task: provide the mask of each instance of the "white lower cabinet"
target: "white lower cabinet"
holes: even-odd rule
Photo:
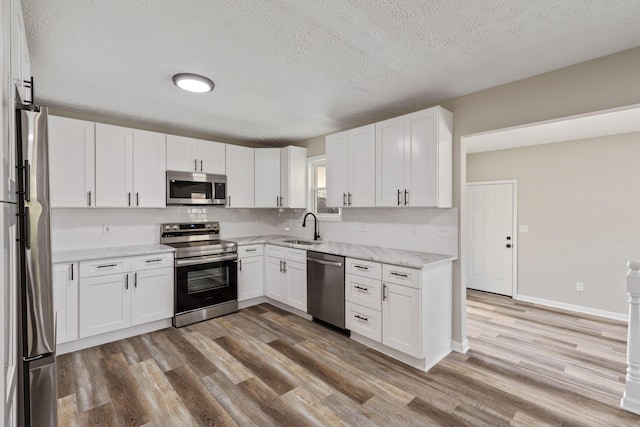
[[[238,248],[238,301],[243,301],[264,296],[265,295],[264,284],[264,270],[265,264],[263,254],[263,245],[254,245],[242,246]]]
[[[118,258],[80,262],[79,311],[79,339],[171,317],[173,313],[173,258],[171,254],[155,254],[129,258]]]
[[[346,315],[346,328],[351,330],[356,340],[358,335],[381,344],[380,351],[390,350],[391,356],[396,356],[394,350],[422,361],[415,366],[425,370],[432,366],[451,350],[451,263],[444,263],[434,266],[429,266],[422,270],[392,265],[375,263],[347,258],[346,264],[345,285]]]
[[[56,342],[60,344],[78,339],[78,263],[53,264],[53,274],[54,304],[56,315],[56,326],[57,338]]]
[[[270,245],[266,245],[266,264],[265,268],[266,290],[266,296],[303,312],[307,312],[307,280],[306,251]]]

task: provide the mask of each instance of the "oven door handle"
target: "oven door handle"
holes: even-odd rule
[[[237,259],[237,254],[231,254],[233,255],[219,256],[214,256],[202,257],[183,259],[179,259],[175,260],[175,267],[183,266],[187,266],[207,263],[212,262],[219,262],[233,260]]]

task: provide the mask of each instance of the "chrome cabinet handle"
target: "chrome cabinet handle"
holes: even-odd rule
[[[368,293],[368,289],[360,286],[354,286],[354,288],[360,290],[364,291]]]
[[[246,252],[255,252],[258,250],[254,248],[252,249],[245,249]]]
[[[361,320],[368,322],[368,318],[360,316],[361,315],[355,315],[354,317]]]
[[[384,302],[387,298],[386,290],[387,286],[384,284],[383,283],[382,292],[382,299]]]
[[[397,191],[397,205],[400,206],[401,204],[401,199],[400,201],[401,196],[401,192],[399,188]]]
[[[354,269],[355,268],[362,270],[368,271],[370,269],[366,266],[356,265],[354,265]]]
[[[71,269],[70,276],[70,280],[73,281],[74,279],[74,265],[72,262],[70,265],[70,271]]]
[[[405,189],[404,192],[404,204],[405,206],[408,205],[408,190]]]
[[[203,160],[200,160],[200,170],[202,173],[203,169]]]
[[[283,272],[283,262],[284,261],[280,260],[280,272]]]
[[[136,192],[136,206],[139,206],[139,192]]]
[[[128,206],[131,206],[131,192],[129,192],[128,195]]]
[[[197,159],[198,158],[194,159],[194,171],[198,172],[197,171]]]
[[[146,260],[145,263],[153,263],[162,261],[162,259],[153,259],[149,260]]]
[[[87,206],[91,207],[92,205],[92,192],[90,191],[88,191],[87,204]]]
[[[283,207],[283,197],[281,196],[280,195],[279,200],[280,200],[279,205],[281,207]]]
[[[286,261],[287,260],[283,261],[283,272],[286,273],[287,271],[287,267],[286,269],[287,264]]]
[[[228,199],[228,207],[231,207],[231,197],[229,194]]]
[[[134,275],[134,288],[137,288],[137,272],[135,272]]]
[[[242,259],[238,259],[239,272],[240,271],[242,271]]]
[[[116,264],[108,264],[104,265],[100,265],[95,268],[98,268],[99,269],[112,267],[116,267]]]
[[[348,206],[352,206],[352,194],[350,193],[348,193]]]
[[[346,201],[346,193],[343,193],[343,206],[346,206],[347,202]]]
[[[125,285],[125,290],[128,290],[129,288],[129,275],[127,272],[126,276]]]

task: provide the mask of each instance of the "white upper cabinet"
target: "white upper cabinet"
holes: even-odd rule
[[[226,150],[227,191],[227,207],[232,208],[245,208],[254,207],[254,149],[235,145],[227,145]]]
[[[277,148],[257,148],[255,151],[255,207],[280,207],[280,171],[281,149]]]
[[[265,149],[255,149],[255,207],[263,207],[306,208],[306,157],[307,151],[304,147],[288,146],[283,148]]]
[[[96,207],[164,207],[166,198],[165,193],[165,135],[153,132],[144,131],[97,123],[96,128]]]
[[[328,136],[326,140],[327,170],[327,206],[336,207],[375,207],[375,126],[373,124]]]
[[[215,174],[226,174],[225,164],[226,158],[225,154],[226,148],[226,144],[215,142],[173,135],[167,135],[167,146],[166,150],[167,160],[167,170],[191,172],[201,172]]]
[[[307,176],[306,169],[307,149],[303,147],[292,146],[288,146],[281,149],[280,173],[280,184],[281,192],[280,207],[295,208],[306,208],[307,200]]]
[[[165,146],[166,142],[166,135],[164,134],[140,130],[133,130],[133,187],[134,199],[131,204],[137,207],[166,207],[166,150]]]
[[[94,123],[85,121],[54,116],[49,116],[48,120],[50,168],[50,199],[52,207],[95,207],[95,136]]]
[[[96,207],[123,207],[132,206],[133,170],[133,129],[96,123]]]
[[[452,207],[452,114],[439,106],[380,122],[376,124],[376,206],[411,206],[434,207]]]

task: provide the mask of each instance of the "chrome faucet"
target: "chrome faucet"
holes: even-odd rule
[[[317,218],[315,214],[311,212],[308,212],[304,217],[302,227],[306,227],[306,220],[309,215],[313,216],[314,220],[314,241],[320,239],[320,235],[318,231],[318,222]]]

